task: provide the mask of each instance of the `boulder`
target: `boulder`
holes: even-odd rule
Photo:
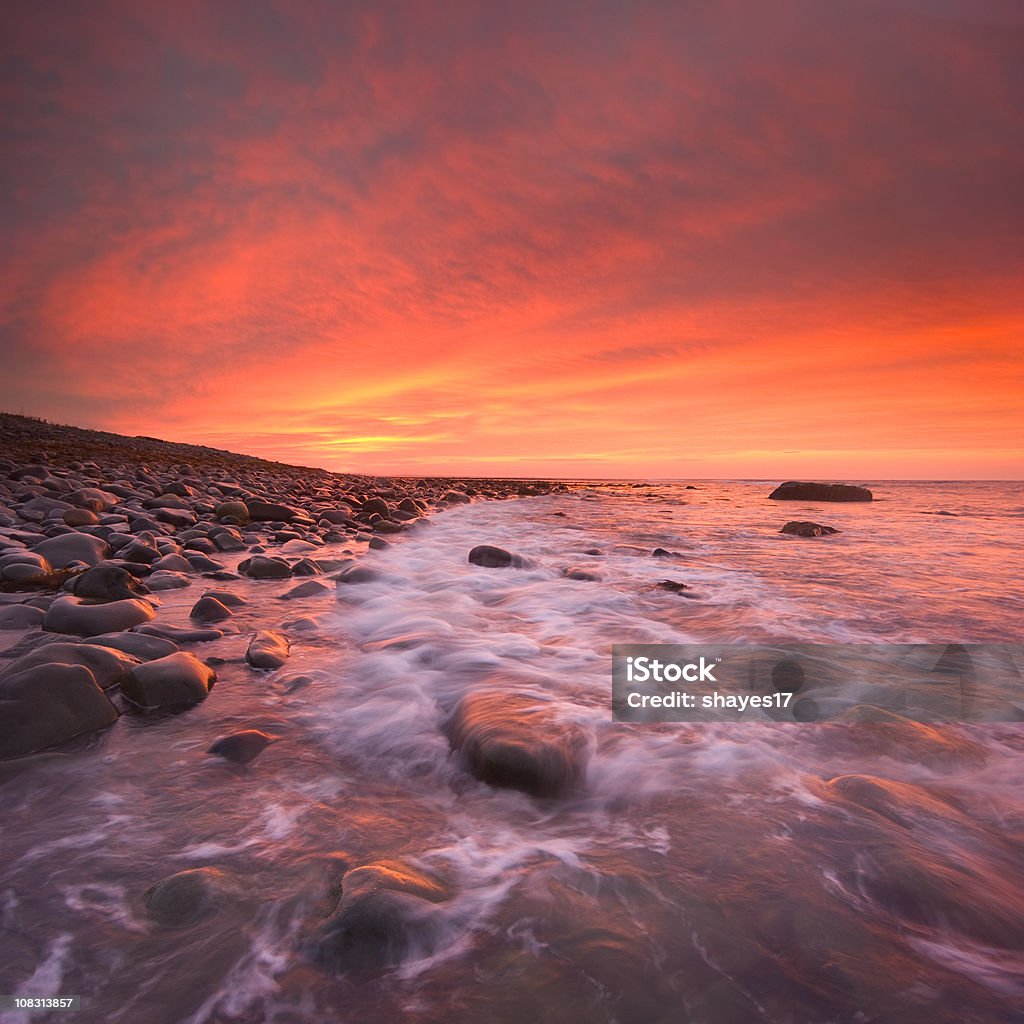
[[[0,679],[0,758],[18,757],[59,744],[80,735],[105,728],[118,720],[117,710],[101,689],[89,669],[81,665],[47,664],[34,666]]]
[[[84,666],[90,671],[96,683],[104,691],[118,684],[129,671],[139,664],[139,660],[130,653],[87,643],[68,642],[58,641],[35,649],[23,655],[2,671],[0,676],[5,677],[36,667],[54,664]]]
[[[245,730],[220,738],[209,748],[207,752],[224,758],[235,763],[246,764],[254,760],[276,737],[258,730]]]
[[[168,927],[181,927],[193,924],[215,913],[230,889],[228,875],[215,867],[200,867],[181,871],[158,882],[146,892],[144,898],[147,914],[155,923]]]
[[[525,567],[527,564],[526,560],[504,549],[489,545],[478,545],[469,551],[468,560],[471,564],[489,568],[510,567]]]
[[[193,621],[202,622],[217,622],[230,618],[234,613],[214,596],[206,595],[199,599],[191,609],[190,617]]]
[[[260,669],[275,669],[281,667],[289,657],[290,647],[288,640],[281,634],[274,631],[267,630],[257,632],[250,642],[246,652],[246,660],[252,667]]]
[[[119,651],[143,661],[151,661],[175,653],[178,648],[172,641],[131,631],[123,631],[96,636],[84,640],[83,644]]]
[[[255,555],[239,564],[238,568],[241,573],[254,579],[274,579],[289,578],[292,574],[290,565],[282,559],[261,555]]]
[[[250,500],[245,503],[251,519],[256,521],[289,522],[298,516],[297,510],[284,505],[260,500]]]
[[[119,566],[103,564],[91,568],[70,580],[67,587],[77,597],[108,601],[131,599],[148,592],[148,588],[143,585],[140,580],[125,569]]]
[[[444,904],[450,896],[449,891],[435,879],[405,864],[386,861],[350,869],[342,877],[340,899],[334,911],[314,933],[310,945],[313,959],[324,969],[335,972],[378,970],[397,966],[406,961],[425,958],[436,952],[445,939]]]
[[[836,534],[840,532],[835,528],[808,521],[790,521],[781,528],[779,533],[803,537],[817,537]]]
[[[872,492],[864,487],[846,484],[832,484],[808,482],[788,481],[781,484],[768,496],[772,500],[794,500],[836,502],[868,502],[873,500]]]
[[[80,533],[69,533],[46,539],[34,546],[34,552],[44,558],[54,569],[65,568],[74,563],[81,563],[94,566],[108,556],[109,549],[107,543],[98,537]]]
[[[320,596],[329,593],[330,589],[324,584],[317,580],[311,579],[294,587],[283,595],[281,599],[299,599]]]
[[[76,596],[59,597],[45,613],[42,628],[47,631],[85,636],[94,636],[103,633],[121,631],[154,619],[155,613],[151,605],[144,601],[136,599],[129,599],[100,603],[88,603]]]
[[[0,631],[6,631],[21,630],[41,626],[45,613],[40,609],[29,605],[17,604],[6,606],[0,606]]]
[[[124,697],[137,706],[148,709],[186,706],[204,701],[217,676],[210,667],[190,653],[180,652],[136,666],[121,682],[121,691]]]
[[[179,627],[162,623],[148,623],[135,628],[135,632],[169,640],[175,643],[202,642],[207,642],[221,639],[224,635],[224,631],[211,627]]]
[[[147,577],[147,585],[150,590],[156,592],[184,588],[190,586],[192,582],[188,576],[183,573],[170,570],[160,570]]]
[[[537,797],[558,797],[579,788],[583,780],[587,749],[586,737],[576,725],[560,720],[541,697],[522,692],[493,689],[471,693],[462,698],[445,727],[451,745],[460,755],[471,774],[491,786],[513,788]]]
[[[245,503],[240,501],[227,501],[218,505],[215,510],[215,517],[220,521],[230,520],[241,525],[247,525],[251,519],[249,510]]]

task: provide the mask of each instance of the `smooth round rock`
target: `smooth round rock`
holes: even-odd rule
[[[0,679],[0,758],[18,757],[59,744],[80,735],[102,729],[114,723],[119,716],[116,709],[100,688],[91,672],[84,666],[45,663]]]
[[[288,640],[281,634],[274,631],[258,631],[251,641],[246,652],[246,660],[252,667],[260,669],[275,669],[284,665],[289,656],[290,648]]]
[[[209,867],[185,869],[158,882],[147,891],[144,898],[147,913],[153,921],[166,927],[184,927],[202,920],[216,912],[228,888],[227,876],[217,868]]]
[[[27,605],[18,604],[16,605],[0,606],[0,631],[6,631],[21,630],[41,626],[45,614],[41,609]]]
[[[206,594],[197,601],[191,610],[190,617],[193,621],[202,622],[217,622],[233,617],[231,609],[227,607],[218,599]]]
[[[43,540],[32,549],[54,568],[64,568],[74,563],[84,563],[92,567],[107,557],[109,550],[107,543],[100,538],[80,533],[69,533]]]
[[[192,705],[205,700],[216,679],[216,674],[210,667],[190,653],[180,652],[139,665],[122,680],[121,691],[124,697],[139,707],[150,709]]]
[[[134,599],[120,600],[96,604],[86,603],[80,598],[70,596],[58,598],[45,613],[42,628],[47,631],[85,636],[93,636],[104,633],[122,631],[149,621],[156,616],[152,606],[142,600]]]

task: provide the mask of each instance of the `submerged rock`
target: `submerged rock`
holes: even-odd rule
[[[445,936],[443,905],[451,894],[439,881],[409,866],[397,862],[386,861],[350,869],[341,880],[341,897],[335,910],[317,930],[310,943],[311,956],[322,968],[334,972],[373,970],[394,967],[406,961],[420,959],[436,952]]]
[[[808,521],[790,521],[781,528],[779,533],[803,537],[817,537],[837,534],[839,531],[835,528]]]
[[[0,758],[18,757],[59,744],[80,735],[102,729],[114,723],[118,717],[118,711],[101,689],[91,671],[83,665],[43,663],[28,668],[0,679]]]
[[[471,564],[489,568],[512,567],[527,567],[527,560],[504,549],[490,545],[478,545],[469,551],[468,560]]]
[[[845,484],[837,484],[791,481],[780,484],[768,497],[772,500],[797,500],[839,502],[867,502],[873,500],[872,492],[868,489],[860,486]]]
[[[183,927],[200,921],[216,912],[229,889],[229,878],[222,870],[212,867],[200,867],[181,871],[158,882],[147,891],[144,898],[147,913],[155,923],[168,927]]]
[[[220,738],[206,751],[236,763],[243,764],[251,763],[271,743],[275,741],[276,737],[258,730],[245,730]]]
[[[587,754],[586,736],[578,726],[559,719],[543,699],[526,693],[494,689],[471,693],[462,698],[445,727],[451,745],[461,756],[468,770],[479,780],[496,787],[513,788],[537,797],[559,797],[582,786]]]

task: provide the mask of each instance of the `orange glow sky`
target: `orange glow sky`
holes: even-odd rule
[[[0,407],[61,422],[201,443],[327,468],[386,473],[874,479],[1021,476],[1024,465],[1024,7],[1014,2],[912,0],[751,3],[338,3],[229,1],[214,3],[6,4],[0,18],[1,128]]]

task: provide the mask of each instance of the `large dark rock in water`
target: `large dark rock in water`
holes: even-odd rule
[[[840,532],[835,528],[807,521],[790,521],[781,528],[779,533],[803,537],[817,537],[836,534]]]
[[[102,690],[106,690],[118,684],[124,676],[140,663],[139,658],[123,651],[95,645],[89,642],[79,643],[58,642],[40,647],[21,656],[12,664],[0,670],[0,677],[12,676],[28,669],[40,666],[65,665],[81,665],[88,669]]]
[[[245,655],[247,663],[256,669],[277,669],[284,665],[289,656],[290,644],[286,637],[276,631],[268,630],[261,630],[256,633],[249,644]]]
[[[341,897],[335,910],[313,935],[310,947],[312,958],[322,967],[333,972],[379,970],[431,955],[439,948],[445,934],[442,905],[451,894],[437,881],[411,867],[397,862],[384,861],[349,870],[341,880]]]
[[[794,500],[840,502],[867,502],[873,500],[872,492],[867,488],[846,484],[834,484],[788,481],[781,484],[768,496],[772,500]]]
[[[242,730],[242,731],[220,738],[208,749],[207,753],[213,754],[238,764],[247,764],[254,760],[276,737],[258,730]]]
[[[490,545],[478,545],[469,552],[468,561],[472,564],[490,568],[511,567],[526,567],[528,564],[527,560],[504,549]]]
[[[40,664],[6,677],[0,683],[0,758],[18,757],[59,744],[82,734],[102,729],[114,723],[118,717],[117,710],[101,689],[89,669],[82,665]]]
[[[586,762],[587,746],[585,735],[576,725],[559,720],[542,698],[521,692],[492,689],[468,694],[460,701],[445,728],[453,749],[459,752],[469,771],[478,779],[492,786],[517,789],[535,797],[559,797],[582,786]]]
[[[215,913],[229,888],[227,876],[221,870],[211,867],[201,867],[181,871],[158,882],[145,893],[144,900],[148,915],[155,923],[168,927],[183,927],[197,922]]]
[[[132,670],[121,682],[121,691],[124,697],[139,707],[150,709],[189,706],[205,700],[216,678],[216,673],[210,667],[190,653],[179,652],[142,664]]]

